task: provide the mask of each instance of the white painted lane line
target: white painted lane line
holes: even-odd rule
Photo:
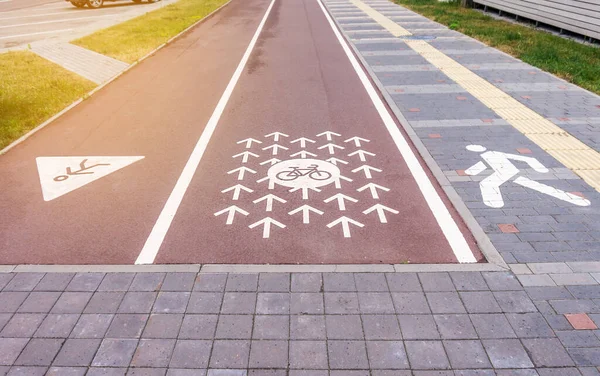
[[[230,81],[227,86],[188,160],[176,184],[159,216],[136,261],[135,264],[152,264],[168,231],[185,194],[197,169],[209,142],[237,83],[257,42],[259,36],[270,13],[276,0],[271,0],[271,2]],[[265,227],[264,231],[268,238],[268,224],[265,223]]]
[[[48,34],[57,33],[67,32],[73,30],[72,28],[68,29],[64,29],[48,31],[31,33],[23,34],[12,35],[0,37],[0,40],[5,39],[15,38],[31,36],[36,35]]]
[[[92,16],[73,18],[69,18],[57,20],[45,21],[30,23],[7,25],[0,26],[0,29],[12,28],[28,26],[47,24],[55,23],[59,23],[73,21],[90,19],[94,18],[115,17],[114,13],[109,15],[104,15]]]
[[[477,262],[469,246],[464,237],[441,198],[438,194],[412,150],[400,131],[371,83],[356,58],[351,51],[334,22],[325,8],[321,0],[317,0],[334,33],[366,90],[386,127],[413,176],[423,195],[428,205],[450,245],[458,261],[462,263],[468,262],[472,263]]]

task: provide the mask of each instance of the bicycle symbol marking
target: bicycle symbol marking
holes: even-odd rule
[[[284,186],[292,188],[318,188],[333,183],[339,178],[340,174],[339,168],[330,162],[314,159],[293,159],[277,163],[271,166],[268,172],[268,178],[278,184]]]
[[[73,171],[70,167],[66,167],[66,175],[58,175],[52,179],[57,182],[61,182],[67,180],[70,176],[77,175],[85,175],[94,174],[94,172],[89,170],[95,167],[100,166],[108,166],[111,164],[105,163],[98,163],[94,165],[86,167],[85,165],[88,160],[86,157],[80,164],[80,169]]]
[[[302,168],[295,166],[291,166],[289,171],[282,171],[277,174],[276,178],[283,181],[292,181],[297,179],[301,177],[307,176],[311,179],[320,181],[329,179],[333,176],[330,172],[317,169],[320,167],[316,164],[312,164],[306,168]]]

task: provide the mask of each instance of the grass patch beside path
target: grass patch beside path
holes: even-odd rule
[[[457,1],[445,3],[434,0],[393,0],[397,3],[440,23],[520,59],[529,64],[556,75],[566,80],[600,95],[600,48],[585,45],[544,32],[520,25],[496,19],[477,11],[460,7]]]
[[[71,42],[72,43],[128,63],[132,63],[150,52],[197,21],[203,18],[227,2],[229,0],[180,0],[180,1],[125,22],[94,33],[90,35]]]
[[[28,51],[0,53],[0,150],[61,110],[94,88],[97,85],[73,73]]]

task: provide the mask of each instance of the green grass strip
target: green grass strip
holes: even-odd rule
[[[227,2],[227,0],[181,0],[177,2],[122,23],[99,31],[85,37],[76,40],[71,43],[97,52],[131,64],[150,52],[197,21],[203,18]]]
[[[442,2],[435,0],[395,0],[395,2],[446,26],[481,41],[486,44],[509,54],[531,65],[556,75],[566,80],[600,95],[600,48],[583,44],[525,26],[493,18],[478,11],[460,7],[458,1]]]
[[[0,53],[0,149],[4,147],[81,97],[94,88],[95,84],[71,72],[28,51]]]

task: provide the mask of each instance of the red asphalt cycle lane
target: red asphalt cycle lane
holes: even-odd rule
[[[464,261],[481,260],[471,236],[460,232],[464,227],[453,211],[445,206],[433,187],[428,191],[422,175],[417,181],[405,158],[409,145],[401,155],[398,139],[382,120],[381,109],[376,108],[319,3],[307,0],[275,0],[254,48],[204,151],[191,157],[199,162],[189,185],[177,184],[137,263],[197,263],[308,264],[331,263],[442,263]],[[438,200],[441,206],[430,205]]]
[[[269,4],[267,0],[235,0],[214,15],[19,145],[0,157],[0,264],[133,264],[144,244],[187,159],[262,18]]]

